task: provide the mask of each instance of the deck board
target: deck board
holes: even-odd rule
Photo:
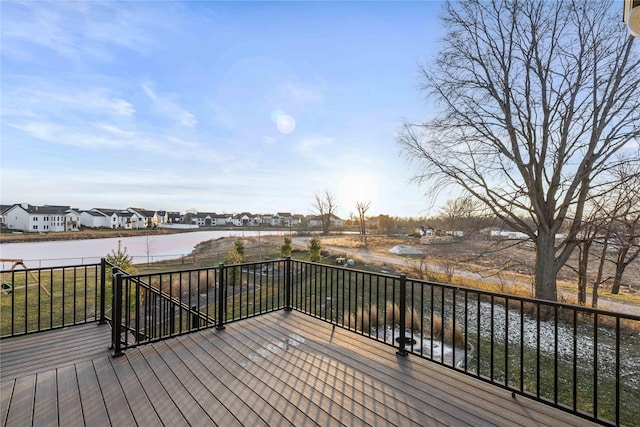
[[[6,422],[7,415],[9,406],[14,388],[15,380],[9,380],[5,381],[0,381],[0,426],[4,426]]]
[[[143,390],[157,414],[166,424],[175,427],[188,426],[189,424],[169,395],[162,384],[138,349],[134,349],[131,351],[127,351],[125,355]]]
[[[76,369],[74,365],[70,365],[56,370],[58,390],[58,409],[59,419],[63,422],[65,426],[79,426],[83,424],[83,417],[82,406],[76,373]]]
[[[106,407],[107,413],[112,426],[122,426],[135,425],[135,419],[116,375],[114,367],[112,366],[111,359],[107,357],[102,357],[93,362],[97,379],[99,384]]]
[[[329,411],[342,406],[349,406],[354,416],[353,422],[371,423],[381,416],[400,425],[416,422],[421,425],[429,425],[429,419],[424,410],[426,401],[415,402],[407,395],[405,384],[390,376],[384,381],[378,380],[358,367],[359,361],[350,366],[344,363],[344,355],[337,352],[334,347],[325,343],[318,345],[307,337],[303,343],[269,356],[267,359],[273,366],[265,367],[268,371],[274,370],[277,375],[292,381],[294,388],[304,390],[310,399],[318,395],[330,400]],[[275,339],[278,335],[291,338],[291,332],[273,325],[269,327],[277,334],[271,336],[260,333],[263,344],[266,348],[279,348]],[[437,414],[442,416],[433,420],[444,423],[464,424],[460,419],[444,414]],[[440,402],[440,409],[447,406],[447,402]],[[386,348],[387,354],[394,349]],[[273,365],[278,360],[280,366]],[[317,388],[317,384],[322,384],[321,388]],[[250,339],[248,334],[245,338]]]
[[[30,426],[32,423],[32,418],[35,392],[36,378],[35,374],[18,378],[15,382],[14,389],[8,411],[6,426]]]
[[[580,418],[523,397],[513,398],[507,391],[412,355],[404,357],[396,355],[396,349],[297,312],[281,311],[228,324],[224,330],[209,329],[126,350],[123,357],[114,358],[105,350],[109,340],[110,329],[88,325],[4,340],[0,344],[2,371],[0,419],[5,426],[39,425],[41,420],[60,420],[60,425],[114,425],[228,426],[317,425],[477,426],[484,425],[515,426],[595,425]],[[95,348],[82,350],[83,337]],[[43,343],[51,350],[46,358],[41,350]],[[32,350],[36,363],[32,365],[29,355]]]
[[[36,379],[36,385],[34,405],[33,426],[57,426],[59,417],[58,412],[56,370],[50,370],[37,374]]]
[[[110,340],[111,328],[107,325],[99,325],[94,323],[71,327],[0,340],[1,361],[0,366],[0,377],[2,381],[29,374],[41,372],[52,368],[63,367],[110,354],[108,347]],[[23,363],[25,359],[29,360],[28,364]]]

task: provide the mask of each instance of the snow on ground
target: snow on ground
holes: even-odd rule
[[[395,246],[391,249],[390,248],[389,253],[400,255],[421,255],[424,253],[418,248],[417,248],[407,245],[400,244]]]
[[[414,345],[410,342],[405,345],[406,350],[418,353],[422,352],[427,357],[431,355],[431,359],[442,362],[448,365],[452,365],[453,355],[453,346],[443,343],[437,339],[432,340],[417,333],[413,333],[407,329],[405,333],[406,338],[414,340]],[[394,329],[388,326],[386,328],[382,327],[378,328],[372,328],[371,333],[374,337],[389,344],[398,345],[397,339],[400,335],[400,329],[397,325]],[[456,348],[455,355],[456,361],[455,366],[459,367],[463,366],[464,358],[464,348]]]
[[[508,340],[510,344],[519,345],[521,341],[521,315],[519,311],[507,310],[501,305],[493,305],[493,324],[494,338],[504,343],[504,337],[508,335]],[[628,383],[635,387],[640,386],[640,341],[637,336],[628,335],[621,338],[620,363],[620,371],[621,377],[628,377]],[[615,332],[610,328],[600,326],[598,330],[598,340],[597,347],[598,369],[606,369],[613,371],[616,359],[615,350]],[[593,366],[595,344],[594,340],[593,325],[578,324],[575,350],[579,366]],[[557,351],[560,359],[571,361],[574,353],[574,340],[573,325],[559,320],[557,326]],[[540,337],[539,341],[540,351],[550,355],[554,353],[556,346],[556,326],[553,320],[540,321],[539,331]],[[524,319],[522,341],[526,349],[535,351],[538,340],[538,333],[536,321],[525,314],[522,318]],[[487,302],[480,302],[480,333],[483,338],[491,339],[491,305]],[[475,330],[477,323],[477,307],[469,304],[467,316],[469,327]]]

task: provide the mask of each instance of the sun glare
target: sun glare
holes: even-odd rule
[[[295,130],[296,122],[293,116],[289,115],[278,109],[271,112],[271,119],[276,125],[279,131],[284,134],[289,134]]]
[[[368,175],[361,174],[359,175],[350,175],[341,181],[339,191],[337,192],[340,205],[340,210],[346,214],[350,212],[356,213],[356,202],[371,202],[373,209],[378,197],[378,187],[375,177]]]

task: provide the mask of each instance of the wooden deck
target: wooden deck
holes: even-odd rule
[[[227,325],[223,331],[211,329],[128,350],[120,358],[112,358],[106,347],[109,341],[110,328],[93,324],[0,341],[1,404],[0,426],[48,425],[75,426],[113,426],[248,425],[253,426],[314,425],[481,426],[485,425],[524,426],[592,425],[582,419],[522,397],[512,398],[511,393],[413,356],[397,356],[394,349],[296,312],[282,311]]]

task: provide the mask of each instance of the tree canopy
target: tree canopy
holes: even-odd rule
[[[436,107],[437,114],[422,123],[405,123],[399,137],[401,150],[417,169],[415,180],[431,184],[435,192],[454,185],[481,202],[513,229],[527,234],[536,246],[536,297],[556,300],[556,276],[575,248],[586,204],[600,187],[593,184],[596,178],[620,163],[638,163],[640,136],[640,59],[638,48],[620,20],[619,11],[608,2],[568,0],[494,1],[469,0],[446,4],[442,19],[447,31],[434,62],[420,69],[422,89],[428,101]],[[560,235],[563,226],[567,231]]]

